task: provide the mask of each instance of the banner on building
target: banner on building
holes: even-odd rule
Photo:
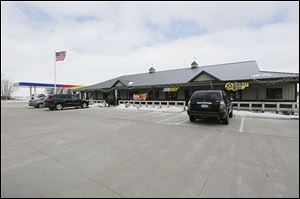
[[[234,91],[246,89],[244,88],[249,87],[249,83],[247,82],[229,82],[225,84],[225,89],[230,91],[230,90]]]
[[[141,101],[142,100],[146,100],[147,94],[145,93],[143,94],[133,94],[133,100]]]
[[[169,88],[165,88],[164,87],[163,92],[178,92],[176,91],[180,88],[178,87],[173,87]]]

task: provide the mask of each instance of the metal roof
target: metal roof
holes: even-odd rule
[[[259,73],[255,74],[254,74],[250,77],[253,79],[264,79],[281,78],[288,78],[299,77],[299,74],[297,73],[290,73],[280,72],[264,71],[259,71]]]
[[[102,89],[111,88],[118,80],[123,83],[126,87],[137,86],[141,86],[175,84],[181,84],[188,83],[203,71],[218,79],[222,81],[244,80],[255,79],[275,78],[288,77],[298,77],[300,74],[290,73],[283,73],[263,71],[259,71],[256,61],[246,61],[240,62],[203,66],[199,66],[198,68],[186,68],[169,70],[163,71],[159,71],[152,73],[145,73],[129,75],[126,75],[115,78],[96,84],[79,89],[82,90],[87,90]]]

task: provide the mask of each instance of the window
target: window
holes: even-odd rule
[[[159,100],[159,91],[157,90],[155,90],[155,100]]]
[[[152,90],[148,92],[147,99],[150,100],[154,100],[154,94],[153,90]]]
[[[67,95],[60,94],[56,96],[59,98],[65,98],[63,99],[68,98],[70,97]]]
[[[167,92],[165,93],[166,99],[167,100],[177,100],[177,92]]]
[[[196,92],[192,95],[191,100],[204,101],[221,101],[222,99],[221,93],[217,91],[218,92],[212,92],[202,91],[198,91]]]
[[[234,100],[241,100],[242,98],[242,90],[238,90],[236,91],[224,91],[227,93],[228,97],[233,99]]]
[[[266,98],[269,99],[282,99],[282,88],[267,88],[266,91]]]
[[[75,96],[71,95],[71,99],[79,99],[79,97],[74,95]]]

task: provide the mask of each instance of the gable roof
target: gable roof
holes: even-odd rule
[[[245,61],[243,62],[239,62],[205,66],[201,66],[197,68],[185,68],[162,71],[151,73],[145,73],[129,75],[126,75],[115,78],[96,84],[79,89],[82,90],[105,89],[110,88],[118,81],[122,82],[126,87],[137,86],[149,86],[172,84],[179,84],[188,83],[200,74],[204,72],[221,81],[245,80],[254,79],[264,79],[267,77],[277,78],[289,76],[298,77],[300,74],[292,73],[279,73],[275,72],[259,71],[256,61]]]
[[[219,81],[221,80],[217,78],[209,73],[208,73],[204,70],[202,70],[199,74],[192,78],[189,82],[195,81],[199,78],[205,76],[205,75],[211,79],[209,80],[219,80]],[[202,79],[201,81],[203,81]],[[204,81],[206,81],[205,79]]]

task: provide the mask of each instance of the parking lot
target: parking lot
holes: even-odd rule
[[[123,110],[112,108],[69,109],[61,111],[50,111],[46,109],[38,109],[30,108],[25,104],[3,104],[1,106],[1,197],[299,197],[299,120],[291,120],[233,117],[228,125],[213,121],[199,121],[192,123],[188,120],[187,113],[171,113],[144,111]]]

